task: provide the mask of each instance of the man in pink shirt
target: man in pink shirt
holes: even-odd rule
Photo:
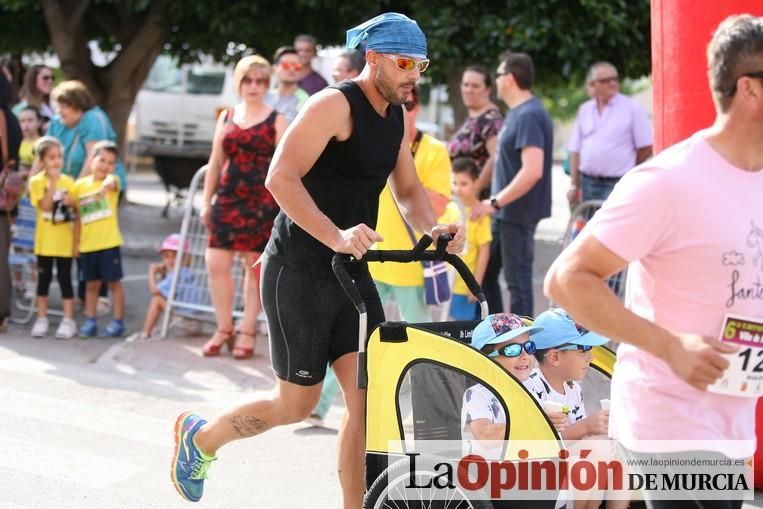
[[[680,440],[707,440],[707,450],[736,457],[753,455],[755,438],[754,421],[755,399],[716,394],[705,390],[721,376],[730,363],[720,354],[736,352],[735,348],[716,340],[727,312],[763,321],[763,239],[752,243],[763,222],[763,18],[744,15],[729,18],[719,26],[708,49],[709,77],[717,113],[715,124],[672,147],[625,175],[586,229],[553,264],[544,283],[547,295],[586,327],[623,344],[619,347],[611,397],[610,434],[628,450],[643,453],[659,452],[642,441],[663,441],[661,451],[682,451]],[[625,306],[610,290],[603,280],[630,265]],[[741,508],[741,500],[694,503],[691,507]],[[738,454],[709,441],[749,440]],[[650,507],[681,507],[681,503],[650,501]]]
[[[635,165],[644,162],[652,153],[653,138],[651,122],[645,110],[635,101],[619,92],[619,81],[617,69],[609,62],[596,62],[589,70],[586,83],[592,98],[580,106],[568,145],[570,156],[571,188],[567,196],[573,206],[581,200],[606,199],[619,179]]]

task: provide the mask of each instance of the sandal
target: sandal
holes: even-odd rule
[[[232,331],[226,331],[218,329],[208,341],[202,346],[202,352],[205,357],[210,357],[219,356],[223,344],[227,344],[228,350],[232,352],[233,348],[234,337]],[[221,335],[224,339],[219,342],[215,340]]]
[[[255,334],[245,332],[241,331],[237,331],[237,336],[243,336],[252,338],[252,347],[247,347],[239,346],[239,341],[237,341],[233,349],[233,357],[238,360],[244,360],[253,357],[254,353],[254,342],[256,338]]]

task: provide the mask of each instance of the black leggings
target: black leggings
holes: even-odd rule
[[[42,297],[47,297],[52,279],[53,264],[56,263],[57,278],[61,291],[62,299],[73,299],[73,290],[71,278],[72,257],[55,257],[43,256],[37,255],[38,273],[37,296]]]

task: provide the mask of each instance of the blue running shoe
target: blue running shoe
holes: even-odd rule
[[[107,337],[116,338],[124,336],[126,329],[123,320],[112,320],[100,334],[100,337]]]
[[[193,442],[193,437],[200,427],[208,422],[197,415],[186,411],[177,418],[175,426],[175,451],[171,468],[171,475],[174,486],[180,495],[188,501],[196,502],[201,499],[203,492],[203,485],[207,475],[207,471],[212,461],[217,457],[205,455]]]
[[[80,336],[84,338],[91,338],[97,336],[97,321],[93,318],[88,318],[82,326],[79,331]]]

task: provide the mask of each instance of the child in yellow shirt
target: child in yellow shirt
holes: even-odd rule
[[[463,204],[464,221],[466,228],[466,244],[461,257],[474,276],[481,285],[490,256],[490,245],[492,238],[490,223],[490,216],[484,216],[476,220],[471,218],[471,210],[474,205],[479,202],[479,187],[477,181],[479,174],[479,169],[475,161],[467,157],[459,157],[452,162],[452,171],[453,193]],[[479,307],[474,296],[470,293],[464,282],[460,277],[456,276],[450,310],[451,319],[462,320],[476,320],[480,318]],[[454,207],[455,203],[451,203],[448,207]]]
[[[119,180],[113,175],[117,160],[118,153],[116,145],[109,141],[102,141],[94,144],[91,174],[76,181],[74,191],[81,230],[79,246],[81,273],[86,285],[85,304],[86,321],[80,329],[80,336],[85,337],[122,337],[126,330],[124,322],[124,292],[121,280],[123,276],[120,247],[123,244],[118,222],[118,206]],[[99,289],[102,281],[107,283],[113,298],[113,319],[99,335],[97,330],[96,312]]]
[[[37,210],[34,251],[37,256],[38,271],[37,294],[37,318],[32,328],[31,334],[34,338],[47,336],[49,324],[47,316],[49,287],[52,279],[53,265],[55,265],[63,302],[64,316],[54,336],[60,339],[72,338],[76,333],[77,329],[73,316],[74,311],[71,272],[72,261],[76,253],[76,241],[78,230],[73,211],[73,201],[74,181],[68,176],[61,173],[63,162],[63,148],[57,139],[50,137],[43,137],[35,144],[36,162],[42,169],[31,178],[28,185],[30,201]]]
[[[26,106],[20,111],[18,116],[23,138],[19,148],[19,163],[21,171],[30,171],[33,165],[35,156],[34,149],[35,145],[40,138],[40,132],[43,120],[38,110],[32,106]]]

